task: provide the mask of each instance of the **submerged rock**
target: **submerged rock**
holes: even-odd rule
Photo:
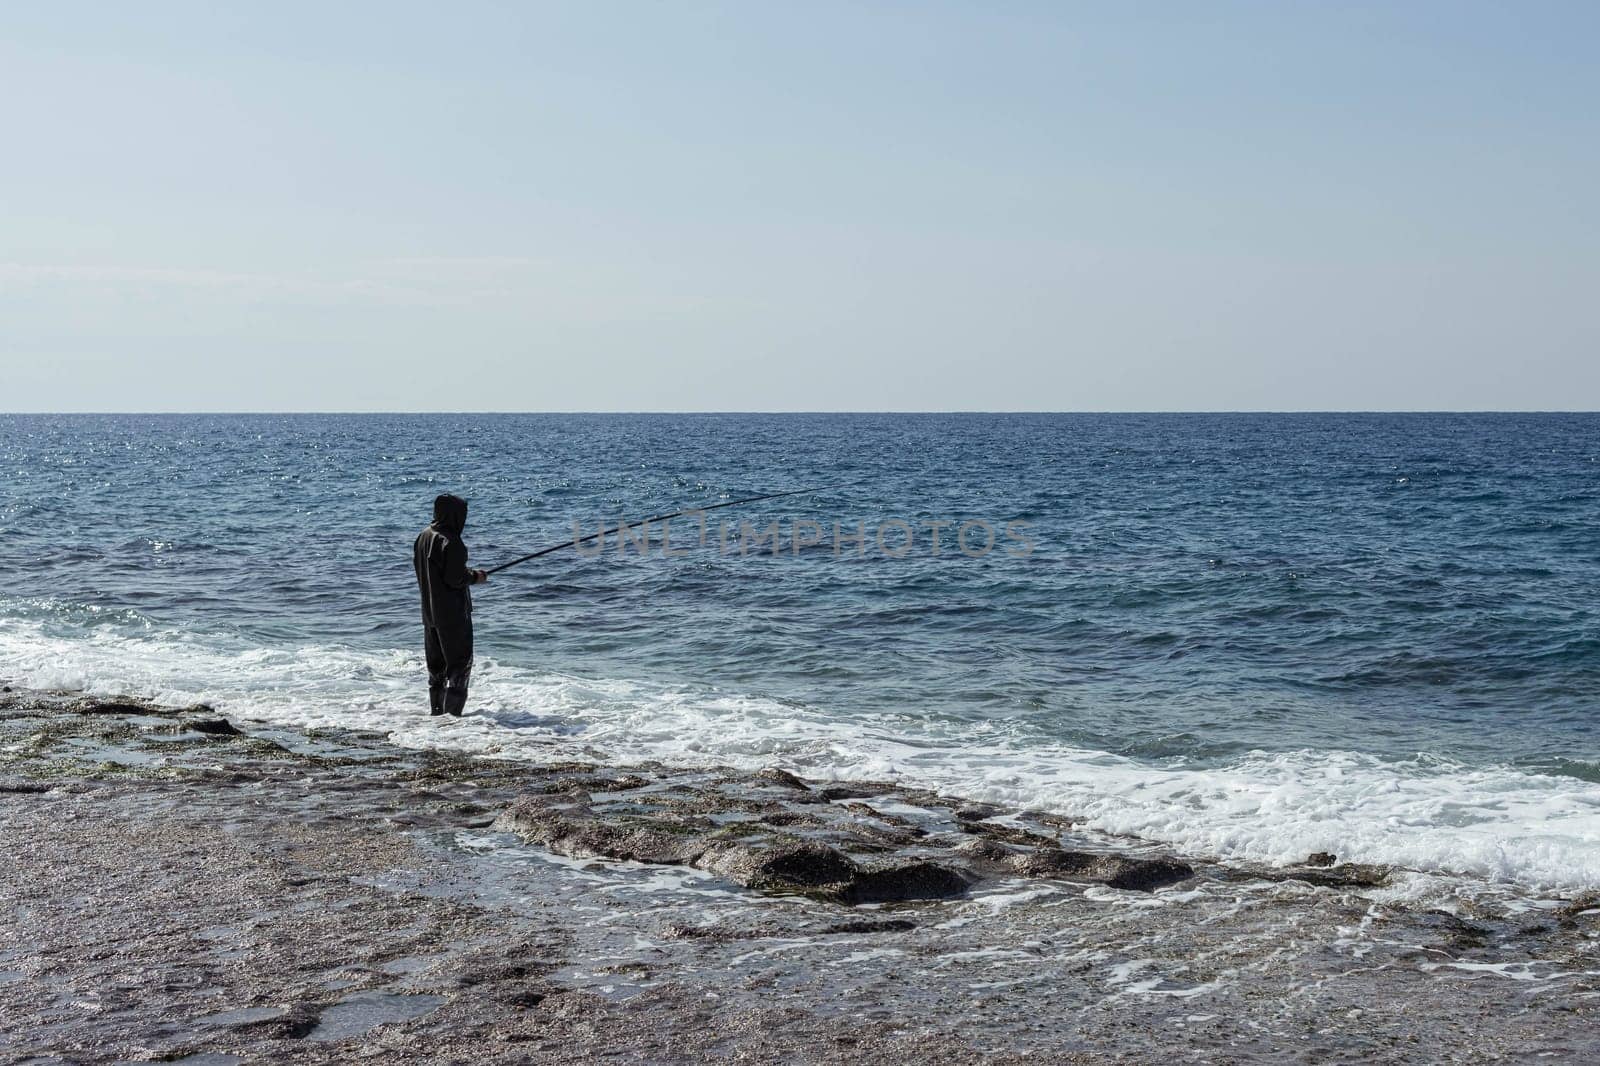
[[[309,1035],[318,1026],[324,1007],[319,1003],[295,1003],[279,1009],[278,1013],[238,1023],[234,1028],[250,1030],[255,1039],[289,1040],[299,1040]]]

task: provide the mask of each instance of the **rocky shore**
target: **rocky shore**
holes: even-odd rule
[[[1232,865],[1079,834],[1067,818],[987,807],[886,782],[809,782],[776,767],[757,773],[555,762],[540,765],[393,746],[383,734],[297,730],[223,717],[214,710],[11,690],[0,693],[0,895],[0,1060],[39,1063],[323,1061],[462,1062],[1258,1062],[1593,1061],[1600,1057],[1600,899],[1547,900],[1417,891],[1414,877],[1319,855],[1289,869]]]

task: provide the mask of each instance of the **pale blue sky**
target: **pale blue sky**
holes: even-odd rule
[[[0,410],[1112,410],[1600,408],[1600,5],[1592,3],[612,3],[532,4],[52,3],[0,7]]]

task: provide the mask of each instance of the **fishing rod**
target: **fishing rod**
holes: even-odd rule
[[[687,508],[675,512],[653,516],[642,520],[635,524],[647,527],[650,523],[707,511],[811,492],[816,490],[807,488],[744,498],[697,508]],[[576,538],[560,544],[533,552],[485,571],[486,574],[493,574],[536,558],[592,540],[598,539],[631,527],[634,523],[624,523],[619,526]]]

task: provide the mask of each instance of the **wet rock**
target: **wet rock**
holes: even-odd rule
[[[1420,916],[1419,921],[1423,927],[1436,930],[1448,936],[1448,945],[1453,949],[1476,948],[1486,946],[1491,935],[1491,930],[1481,925],[1475,924],[1447,911],[1431,910]]]
[[[1060,831],[1076,828],[1078,820],[1067,816],[1045,812],[1029,811],[1024,814],[1048,827],[1054,828],[1059,836]]]
[[[1240,867],[1225,871],[1224,876],[1232,880],[1265,880],[1277,882],[1296,881],[1327,888],[1353,888],[1380,887],[1388,883],[1390,871],[1383,867],[1352,863],[1323,868],[1311,867],[1269,868],[1263,867]]]
[[[811,824],[812,820],[803,814],[781,809],[762,813],[758,820],[766,824],[777,826],[790,826],[798,824]]]
[[[793,840],[763,850],[740,843],[714,845],[695,861],[694,865],[746,887],[765,892],[797,892],[838,897],[857,874],[856,864],[834,848],[818,842]]]
[[[679,923],[672,923],[661,929],[661,935],[667,939],[693,940],[714,943],[724,943],[741,940],[757,939],[781,935],[787,935],[788,931],[766,926],[742,929],[724,926],[695,926]]]
[[[80,708],[80,713],[87,715],[143,715],[152,713],[153,709],[145,705],[121,700],[93,701]],[[171,713],[158,711],[154,713]]]
[[[933,862],[922,861],[864,869],[836,849],[816,841],[791,840],[766,849],[741,843],[712,845],[693,865],[756,891],[780,894],[798,894],[848,904],[856,904],[951,898],[965,893],[971,883],[964,873]]]
[[[481,984],[514,981],[525,979],[531,976],[542,975],[547,968],[533,965],[517,964],[504,964],[469,970],[457,977],[456,984],[462,988],[472,988]]]
[[[884,932],[902,932],[915,930],[916,926],[914,922],[902,919],[886,919],[884,920],[860,920],[835,923],[823,928],[820,932],[824,934],[866,934]]]
[[[593,818],[584,807],[553,804],[545,795],[528,794],[518,799],[493,822],[495,828],[516,833],[559,854],[580,858],[605,858],[659,864],[682,864],[692,862],[705,850],[704,841],[690,832],[669,832],[650,823],[604,822]]]
[[[557,779],[538,786],[538,791],[542,794],[549,796],[565,796],[574,798],[587,803],[591,799],[589,789],[592,782],[588,780],[568,779]]]
[[[211,736],[239,736],[244,735],[225,718],[215,717],[186,720],[183,724],[187,729]]]
[[[888,786],[882,786],[863,784],[853,785],[832,785],[822,788],[819,793],[822,798],[829,802],[876,797],[892,789]]]
[[[965,895],[971,883],[967,875],[960,871],[932,862],[920,861],[901,865],[860,871],[842,895],[843,900],[853,904],[942,899]]]
[[[958,808],[952,811],[953,817],[959,822],[980,822],[996,816],[1002,813],[1001,809],[987,804],[970,804]]]
[[[1011,867],[1018,874],[1033,877],[1058,877],[1096,881],[1118,889],[1149,891],[1190,878],[1195,874],[1193,868],[1177,860],[1165,858],[1149,859],[1047,848],[1016,856],[1011,861]]]
[[[1008,862],[1015,854],[1003,845],[991,839],[981,837],[963,842],[952,849],[955,853],[972,859],[993,863]]]
[[[261,737],[247,737],[242,740],[241,744],[246,752],[265,758],[283,759],[287,760],[295,758],[295,754],[283,745],[276,741]]]
[[[502,998],[501,1002],[508,1006],[520,1009],[530,1009],[538,1006],[548,997],[548,990],[522,990],[511,994]]]
[[[1306,869],[1286,871],[1286,877],[1322,887],[1339,888],[1380,887],[1389,883],[1390,871],[1385,867],[1352,863],[1333,866],[1325,869]]]
[[[1304,865],[1311,867],[1333,867],[1337,862],[1337,858],[1335,854],[1327,852],[1316,852],[1308,856]]]
[[[1593,912],[1600,912],[1600,892],[1592,891],[1581,894],[1568,902],[1556,912],[1560,917],[1569,919]]]
[[[862,919],[841,921],[820,926],[783,926],[767,923],[743,926],[721,924],[707,925],[670,924],[661,929],[661,935],[668,939],[691,940],[712,943],[724,943],[769,938],[791,938],[811,936],[864,935],[914,931],[916,923],[902,919]]]
[[[549,763],[542,767],[543,771],[550,774],[581,774],[592,775],[604,768],[594,763],[570,760]],[[451,753],[435,752],[435,757],[442,759],[451,757]],[[470,762],[475,762],[469,757],[456,755],[455,758],[465,758]]]
[[[898,847],[913,844],[927,835],[926,829],[900,817],[884,814],[864,804],[850,803],[844,807],[860,817],[849,824],[850,831],[864,840],[890,847]]]
[[[755,773],[754,778],[759,781],[784,787],[803,792],[810,792],[810,787],[790,772],[777,768],[767,768]]]
[[[1022,846],[1029,846],[1051,848],[1058,846],[1058,841],[1054,838],[1019,827],[1000,824],[989,821],[959,821],[958,825],[962,831],[970,834],[986,836],[1002,842]]]

